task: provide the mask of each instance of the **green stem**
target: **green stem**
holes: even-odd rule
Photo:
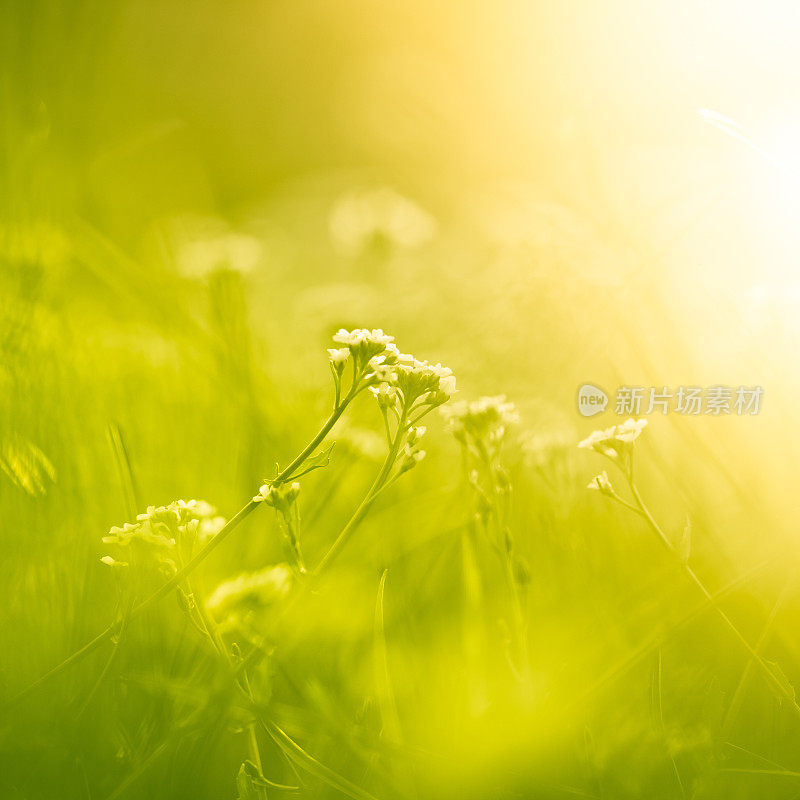
[[[656,521],[645,504],[633,480],[632,471],[628,481],[633,496],[642,515],[671,554],[677,558],[684,572],[714,609],[731,632],[744,648],[761,670],[769,685],[780,694],[795,712],[800,716],[800,708],[793,694],[785,688],[764,660],[739,630],[730,618],[716,603],[712,595],[698,576],[685,560],[681,558],[677,550]]]
[[[643,512],[633,504],[629,503],[617,494],[614,492],[610,493],[605,494],[610,497],[617,502],[630,511],[640,516],[644,517]]]
[[[246,672],[241,672],[241,681],[228,651],[215,623],[208,615],[201,597],[194,595],[196,608],[208,637],[230,671],[233,680],[237,687],[242,690],[250,702],[254,702]],[[248,747],[251,758],[261,774],[263,769],[256,731],[256,724],[254,719],[248,725]],[[267,800],[267,792],[265,787],[257,785],[256,790],[260,800]]]
[[[378,475],[363,500],[330,548],[312,572],[312,577],[316,578],[327,568],[341,550],[364,517],[375,500],[390,472],[394,464],[405,434],[406,410],[402,413],[394,440],[386,459]]]
[[[291,478],[292,474],[296,471],[323,441],[341,416],[354,395],[352,388],[342,403],[336,405],[333,411],[316,435],[294,460],[271,482],[274,484],[279,484],[284,482]]]
[[[501,510],[503,495],[500,488],[495,463],[481,440],[477,444],[481,458],[484,462],[492,485],[492,513],[497,528],[496,537],[501,553],[501,557],[511,597],[511,612],[513,616],[517,643],[519,664],[516,671],[524,689],[529,696],[532,694],[532,679],[530,667],[530,659],[527,638],[527,627],[512,557],[510,534],[506,530],[506,516]]]
[[[259,504],[252,499],[240,509],[212,539],[171,578],[146,599],[133,608],[127,619],[132,619],[165,596],[201,564]],[[58,675],[70,666],[96,650],[121,630],[121,621],[116,621],[78,650],[41,676],[2,706],[0,710],[11,708],[45,683]],[[336,405],[332,413],[315,436],[303,450],[275,479],[272,483],[283,483],[300,467],[326,437],[357,392],[354,385],[341,403]]]

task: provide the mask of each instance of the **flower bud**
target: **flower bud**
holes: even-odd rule
[[[331,364],[332,364],[337,374],[341,375],[348,360],[350,355],[350,351],[347,347],[339,349],[328,349]]]
[[[593,478],[587,486],[587,488],[598,491],[602,494],[608,496],[615,496],[615,492],[606,472],[604,471]]]
[[[422,460],[423,460],[426,454],[424,450],[413,450],[407,446],[404,450],[404,456],[398,474],[402,474],[408,471],[418,464]]]
[[[397,404],[397,394],[395,390],[391,388],[387,382],[382,382],[378,387],[370,387],[370,390],[377,400],[380,407],[383,409],[394,408]]]
[[[99,560],[104,564],[111,567],[116,569],[120,568],[124,568],[129,566],[128,562],[121,561],[117,560],[110,556],[104,556]]]
[[[418,426],[416,427],[411,427],[408,434],[407,439],[408,444],[411,446],[415,445],[422,437],[426,431],[426,426]]]

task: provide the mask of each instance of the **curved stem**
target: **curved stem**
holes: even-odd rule
[[[241,680],[223,639],[216,625],[207,612],[202,597],[195,594],[189,581],[186,582],[195,598],[195,603],[204,631],[228,669],[236,686],[245,692],[246,697],[253,703],[253,698],[246,672],[241,672]],[[248,746],[251,757],[260,774],[263,770],[255,725],[255,719],[248,724]],[[256,792],[260,800],[267,800],[266,788],[262,786],[256,786]]]
[[[133,618],[164,597],[202,563],[259,504],[251,499],[233,516],[217,534],[165,583],[161,587],[131,610],[128,619]],[[4,704],[0,709],[5,710],[15,705],[46,682],[55,677],[70,666],[96,650],[121,630],[121,621],[117,621],[109,626],[87,643],[41,676]],[[336,406],[331,414],[311,441],[291,463],[279,473],[273,483],[284,483],[305,461],[325,438],[338,420],[356,393],[354,385],[341,403]]]
[[[645,504],[633,480],[632,471],[628,481],[632,493],[638,507],[651,528],[670,552],[678,559],[685,574],[709,602],[722,620],[761,670],[768,683],[788,704],[799,716],[800,708],[793,693],[785,687],[770,667],[739,630],[730,618],[716,603],[712,595],[699,577],[684,559],[680,558],[679,554],[675,547],[658,524]]]
[[[527,627],[520,591],[512,556],[510,534],[507,529],[508,504],[503,510],[503,493],[500,487],[496,462],[487,449],[483,440],[476,440],[475,446],[481,460],[484,464],[491,486],[491,496],[489,500],[496,527],[495,537],[511,598],[511,607],[517,647],[516,655],[519,661],[517,665],[511,665],[529,699],[532,695],[532,682]]]
[[[404,410],[401,416],[395,437],[386,459],[378,475],[362,501],[350,519],[325,555],[312,572],[312,577],[316,577],[327,568],[340,551],[368,511],[384,484],[394,464],[400,447],[405,436],[406,411]]]
[[[326,421],[315,436],[303,450],[287,467],[282,470],[272,483],[279,484],[284,482],[289,479],[292,475],[305,461],[321,443],[326,437],[343,413],[353,396],[352,389],[342,403],[336,405],[333,411]]]

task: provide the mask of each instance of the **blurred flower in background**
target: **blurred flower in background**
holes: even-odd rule
[[[218,218],[186,217],[171,221],[169,228],[169,244],[174,253],[175,264],[179,273],[189,278],[206,278],[216,270],[230,270],[245,275],[251,274],[260,263],[263,255],[263,247],[258,238],[234,231],[224,220]]]
[[[337,199],[330,213],[329,223],[331,235],[335,243],[347,252],[357,253],[372,246],[384,244],[400,248],[416,248],[430,241],[436,233],[437,226],[433,217],[411,200],[389,187],[382,187],[375,189],[364,189],[347,193]]]

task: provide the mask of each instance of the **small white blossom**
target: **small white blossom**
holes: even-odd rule
[[[647,424],[647,419],[636,420],[629,418],[624,423],[601,430],[594,431],[585,439],[579,443],[578,448],[590,449],[612,458],[617,458],[621,453],[626,452],[632,444],[641,434]]]
[[[420,440],[427,430],[425,426],[418,426],[416,427],[412,427],[408,433],[407,440],[410,445],[414,445]]]
[[[362,378],[372,388],[382,407],[387,408],[395,404],[389,395],[401,396],[404,403],[409,409],[417,400],[422,405],[438,406],[447,401],[456,390],[456,383],[452,371],[439,363],[434,364],[419,360],[409,354],[402,354],[394,343],[394,337],[385,334],[382,329],[355,329],[351,331],[340,329],[333,337],[335,342],[346,345],[356,364]],[[340,351],[329,350],[331,357]]]
[[[328,349],[331,363],[338,373],[341,374],[350,356],[350,349],[346,347],[339,349]]]
[[[439,391],[449,397],[456,393],[456,381],[455,376],[452,375],[440,376]]]
[[[413,468],[424,459],[426,455],[426,451],[416,449],[408,445],[406,445],[403,450],[402,458],[398,474],[402,474]]]
[[[395,362],[398,352],[397,347],[393,344],[394,338],[384,333],[382,329],[355,329],[351,331],[340,329],[333,337],[334,342],[345,345],[341,350],[328,350],[332,357],[335,352],[337,359],[342,359],[344,350],[348,351],[355,361],[356,368],[363,374],[370,373],[367,379],[374,380],[384,379],[375,374],[378,373],[390,375],[386,371],[387,367]],[[334,366],[338,368],[338,364],[334,362]]]
[[[592,479],[587,486],[588,489],[599,491],[601,494],[613,496],[615,492],[606,472],[605,470]]]
[[[642,432],[647,425],[647,420],[643,419],[635,420],[630,418],[617,427],[616,438],[624,442],[633,442]]]
[[[176,500],[166,506],[149,506],[145,512],[137,515],[136,522],[111,527],[107,536],[103,537],[102,542],[128,547],[133,543],[157,548],[158,554],[156,560],[160,563],[168,563],[167,553],[176,547],[176,542],[191,542],[198,538],[207,539],[217,534],[226,523],[225,517],[218,516],[214,507],[204,501],[190,500]],[[103,562],[110,565],[109,561]]]
[[[375,387],[370,387],[370,391],[376,398],[380,407],[385,408],[389,408],[396,407],[398,403],[398,393],[396,389],[391,386],[386,381]]]
[[[123,568],[129,566],[128,562],[119,561],[115,559],[110,556],[104,556],[99,560],[104,564],[113,568]]]
[[[367,380],[372,380],[384,383],[390,383],[396,380],[397,373],[392,364],[386,362],[386,356],[382,355],[380,356],[375,356],[369,360],[368,367],[371,373],[366,376]]]
[[[335,342],[347,345],[349,348],[358,347],[365,343],[377,346],[384,350],[389,345],[394,342],[394,337],[384,334],[383,329],[356,329],[349,331],[340,328],[339,331],[332,337]]]
[[[396,366],[397,375],[394,384],[402,394],[408,405],[419,399],[423,404],[440,405],[448,400],[455,391],[455,379],[452,370],[438,363],[432,364],[426,361],[421,361],[409,355],[400,354]]]

